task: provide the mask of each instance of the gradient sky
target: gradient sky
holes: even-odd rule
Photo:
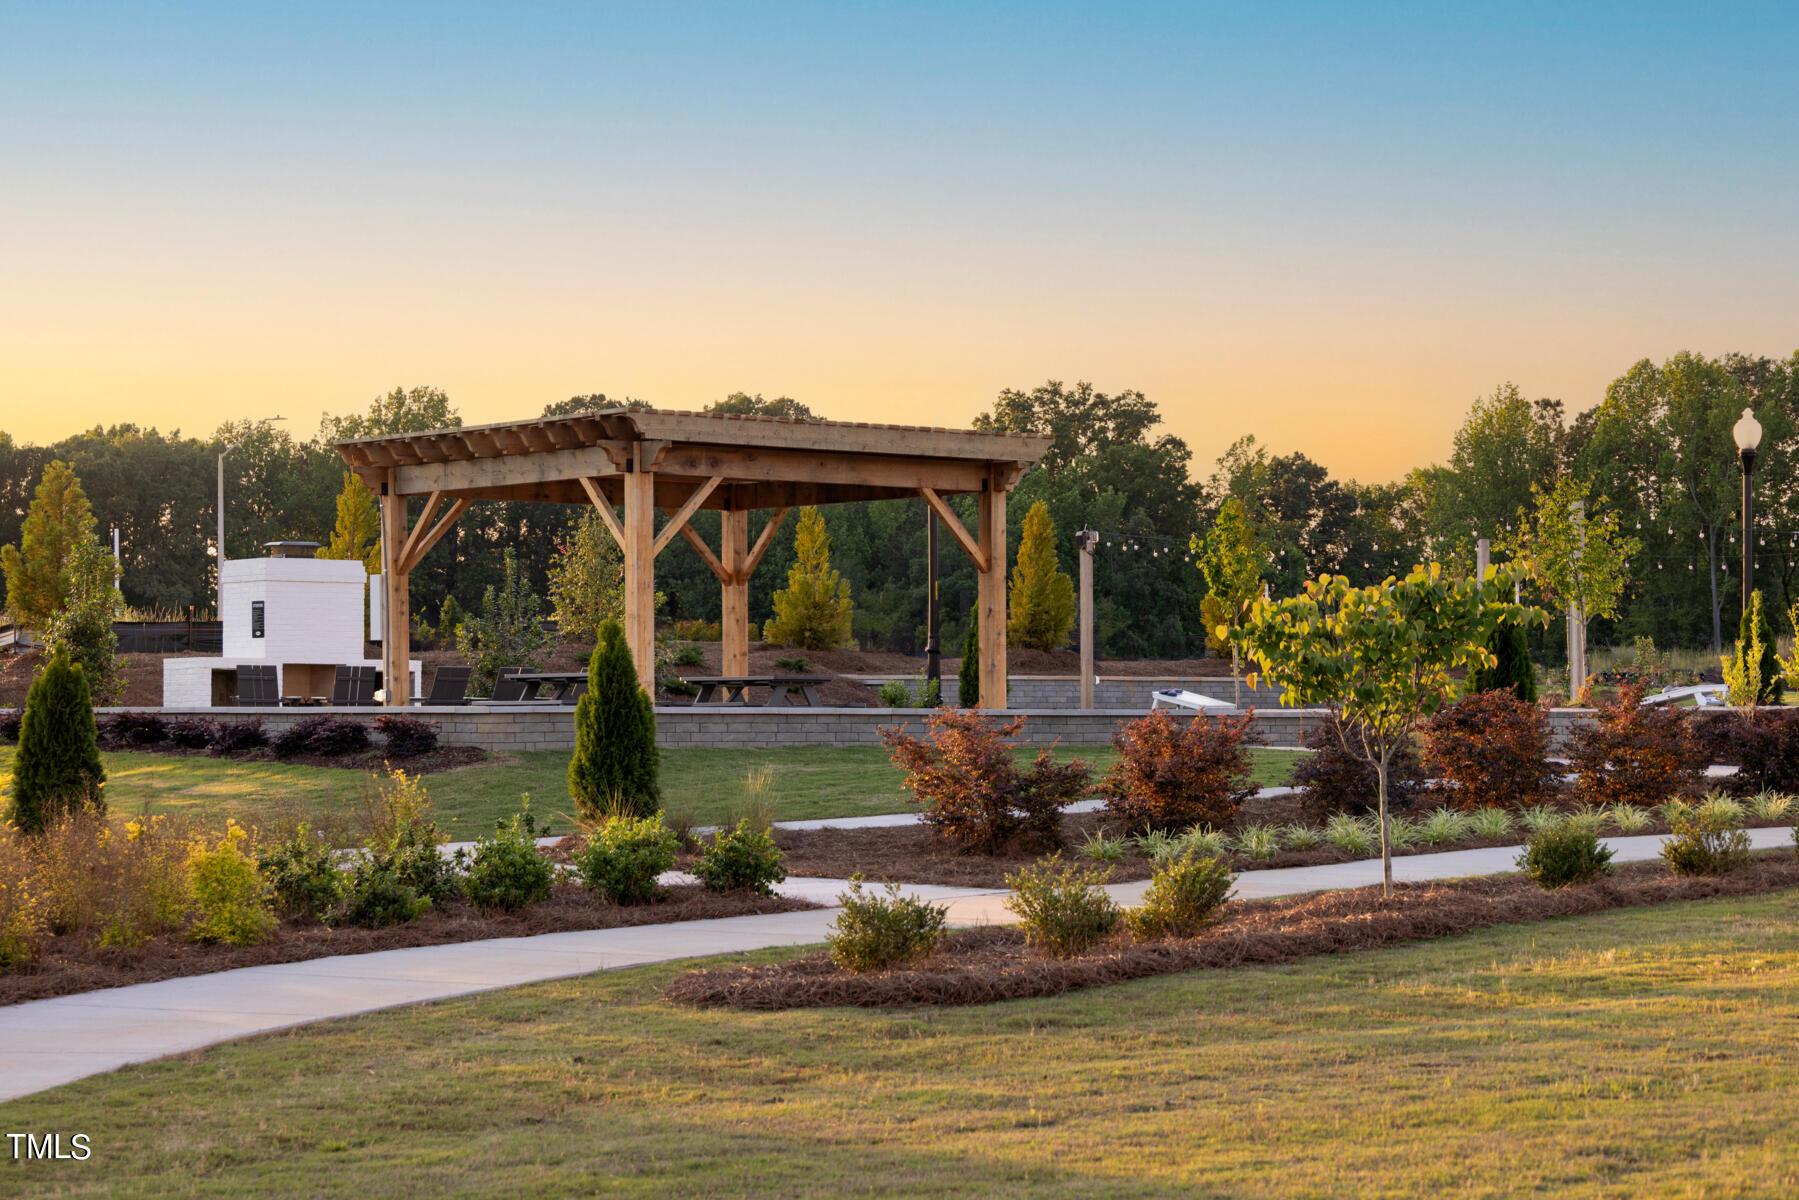
[[[1366,480],[1442,458],[1469,401],[1504,379],[1584,409],[1633,361],[1682,350],[1789,354],[1799,347],[1799,6],[1674,5],[525,5],[0,4],[0,429],[35,442],[126,419],[204,435],[224,419],[283,413],[298,434],[394,385],[437,384],[471,421],[534,416],[546,402],[593,390],[692,408],[737,389],[796,396],[832,418],[964,424],[1002,388],[1057,378],[1147,391],[1202,465],[1243,432]]]

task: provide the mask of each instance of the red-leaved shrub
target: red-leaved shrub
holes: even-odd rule
[[[1799,792],[1799,710],[1762,708],[1748,711],[1694,712],[1690,717],[1707,762],[1737,764],[1739,772],[1719,782],[1724,790],[1741,798],[1764,791]]]
[[[1250,716],[1174,718],[1159,709],[1116,730],[1112,739],[1119,756],[1099,788],[1110,810],[1120,816],[1129,828],[1140,830],[1179,830],[1201,823],[1221,830],[1234,825],[1239,805],[1258,790],[1251,777],[1254,764],[1247,748],[1255,739]]]
[[[1641,706],[1641,688],[1625,685],[1612,701],[1597,706],[1594,724],[1577,727],[1570,738],[1569,758],[1577,775],[1576,796],[1586,803],[1650,806],[1697,791],[1707,757],[1690,722],[1680,708],[1669,706]]]
[[[1378,808],[1378,771],[1361,746],[1358,726],[1333,709],[1323,721],[1302,736],[1302,745],[1312,752],[1301,757],[1293,767],[1289,782],[1299,789],[1306,810],[1322,818],[1339,813],[1361,814]],[[1396,749],[1388,764],[1388,800],[1390,809],[1403,812],[1413,806],[1425,791],[1425,775],[1414,745],[1408,741]]]
[[[1494,689],[1467,695],[1420,723],[1426,768],[1451,787],[1450,802],[1466,810],[1492,805],[1527,806],[1543,802],[1556,778],[1548,762],[1549,738],[1547,711],[1518,699],[1510,689]]]
[[[405,759],[435,750],[438,741],[440,724],[404,715],[388,713],[376,716],[373,727],[383,736],[386,756],[391,759]]]
[[[1041,750],[1029,770],[1021,770],[1007,740],[1023,728],[1025,717],[1002,722],[977,711],[945,708],[927,718],[929,740],[912,737],[902,727],[879,730],[896,764],[906,771],[904,784],[925,807],[922,818],[966,852],[997,853],[1016,835],[1027,834],[1046,846],[1060,846],[1060,811],[1086,793],[1090,769],[1080,759],[1058,764],[1047,749]]]

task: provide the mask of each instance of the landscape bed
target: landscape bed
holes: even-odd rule
[[[285,921],[267,940],[252,946],[204,945],[165,935],[131,949],[94,947],[85,935],[67,934],[51,938],[36,962],[0,974],[0,1007],[56,996],[247,967],[421,946],[803,910],[821,907],[808,901],[745,891],[718,893],[693,884],[670,887],[662,901],[636,905],[618,905],[599,900],[579,886],[558,883],[549,900],[531,905],[515,914],[483,912],[465,901],[453,900],[436,905],[417,920],[376,929],[326,926],[318,922]]]
[[[950,932],[927,963],[913,967],[857,974],[839,969],[825,952],[768,965],[698,970],[674,979],[663,991],[667,1000],[695,1006],[764,1010],[843,1006],[871,1007],[969,1005],[1061,994],[1072,990],[1194,970],[1269,964],[1437,938],[1500,924],[1523,923],[1682,900],[1754,894],[1799,886],[1799,857],[1785,850],[1759,856],[1741,870],[1718,876],[1676,876],[1660,863],[1631,864],[1599,882],[1547,890],[1518,874],[1395,886],[1394,896],[1383,900],[1378,886],[1232,904],[1221,924],[1198,937],[1133,944],[1119,935],[1098,949],[1068,958],[1049,958],[1026,946],[1023,932],[1015,926],[984,927]]]

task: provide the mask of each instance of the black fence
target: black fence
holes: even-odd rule
[[[217,621],[140,621],[115,623],[113,628],[118,640],[118,652],[123,653],[187,653],[222,654],[222,624]]]

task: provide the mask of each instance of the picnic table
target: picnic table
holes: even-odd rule
[[[522,692],[515,701],[522,703],[547,701],[573,704],[586,690],[588,675],[587,671],[566,671],[562,672],[522,672],[510,674],[510,678],[522,686]]]
[[[688,677],[687,682],[698,685],[700,690],[694,701],[694,705],[715,704],[732,704],[749,705],[748,690],[753,687],[769,688],[768,697],[762,702],[765,707],[795,705],[789,694],[796,690],[803,696],[805,706],[820,706],[816,687],[830,681],[831,676],[770,674],[751,676]]]

